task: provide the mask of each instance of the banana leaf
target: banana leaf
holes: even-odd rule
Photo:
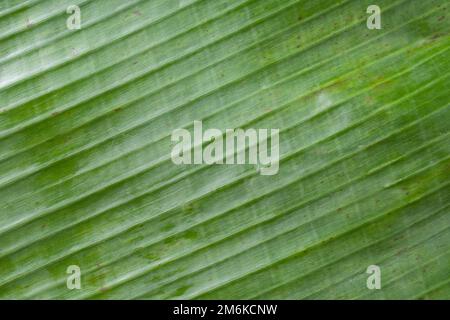
[[[450,299],[450,145],[449,36],[448,1],[440,0],[4,0],[0,2],[0,299]],[[171,132],[182,127],[191,132],[196,119],[207,129],[279,129],[279,171],[273,175],[261,175],[257,165],[173,164]],[[369,28],[371,4],[380,7],[380,28]],[[79,287],[69,288],[70,266],[80,268]],[[370,288],[370,266],[379,268],[380,288]],[[79,9],[80,28],[69,28],[75,7]]]

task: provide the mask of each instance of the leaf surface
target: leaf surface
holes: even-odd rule
[[[97,0],[7,0],[0,3],[0,298],[15,299],[413,299],[450,299],[450,154],[449,35],[448,2],[441,0],[376,0],[381,10],[382,30],[370,30],[366,27],[368,0]],[[280,168],[277,175],[263,176],[254,165],[175,165],[170,159],[172,130],[182,127],[192,131],[193,120],[202,120],[204,128],[275,128],[280,130]],[[368,290],[366,268],[374,264],[381,268],[382,290]],[[70,31],[66,25],[68,5],[80,6],[82,29]],[[68,290],[66,269],[71,265],[80,266],[82,290]]]

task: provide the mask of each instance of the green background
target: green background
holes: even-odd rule
[[[450,149],[449,38],[448,0],[92,0],[4,0],[0,2],[0,298],[13,299],[230,299],[450,299]],[[172,130],[180,128],[192,129],[193,120],[201,120],[206,128],[280,128],[280,170],[276,176],[261,176],[253,165],[174,165],[170,158]],[[68,30],[66,8],[73,3],[81,8],[82,30]],[[366,286],[368,265],[381,267],[382,290],[369,290]],[[368,5],[380,6],[382,30],[369,30],[366,25]],[[71,265],[80,266],[82,290],[67,290],[67,267]]]

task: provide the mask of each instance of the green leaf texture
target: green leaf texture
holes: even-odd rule
[[[449,38],[448,0],[1,0],[0,5],[0,298],[9,299],[450,299],[450,149]],[[277,175],[262,176],[254,165],[175,165],[170,159],[172,130],[180,128],[192,129],[194,119],[209,128],[280,128],[280,169]],[[372,264],[381,267],[382,290],[368,290],[366,268]],[[382,30],[367,29],[367,7],[374,3],[381,8]],[[69,30],[66,25],[68,5],[80,6],[82,30]],[[68,290],[66,269],[72,264],[81,267],[81,290]]]

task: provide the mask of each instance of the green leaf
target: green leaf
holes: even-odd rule
[[[0,3],[0,298],[13,299],[118,299],[242,299],[450,299],[450,154],[449,35],[448,2],[438,0],[323,0],[7,0]],[[263,176],[254,165],[175,165],[171,160],[171,132],[179,127],[192,131],[193,120],[202,120],[204,128],[280,129],[280,167],[277,175]],[[366,269],[373,264],[381,268],[381,290],[368,290]],[[368,6],[376,3],[381,9],[381,29],[367,29]],[[67,289],[67,268],[73,265],[81,267],[81,289]],[[70,4],[81,9],[81,30],[69,30],[66,24]]]

